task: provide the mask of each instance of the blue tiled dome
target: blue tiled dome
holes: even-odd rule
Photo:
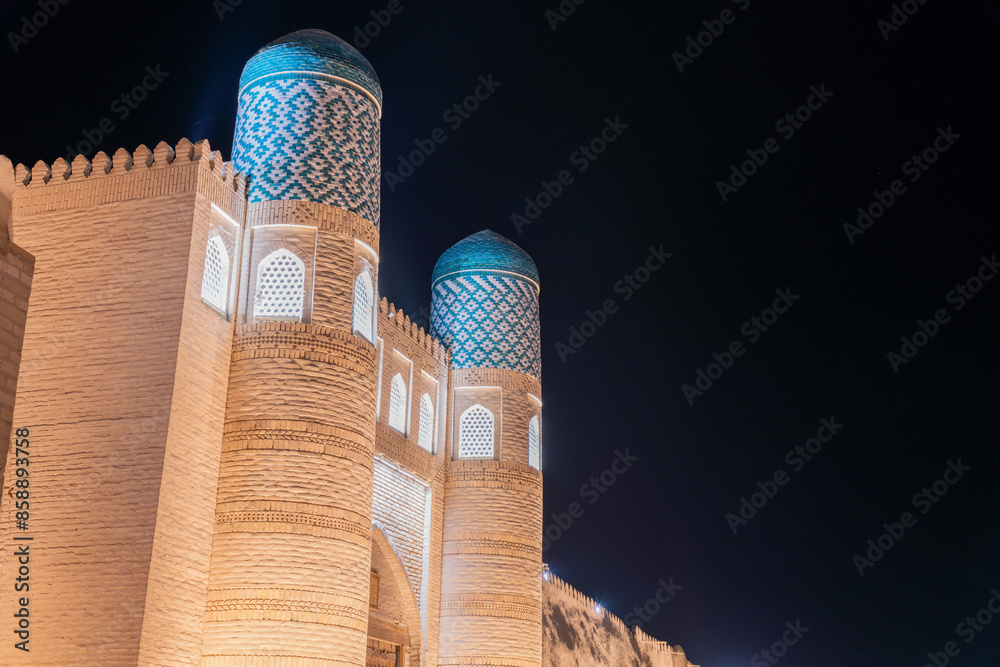
[[[371,64],[352,46],[340,38],[323,30],[307,29],[291,33],[268,44],[257,52],[246,65],[240,79],[240,93],[251,83],[277,76],[284,79],[333,78],[370,96],[381,112],[382,94],[379,80]]]
[[[539,277],[536,265],[528,254],[513,242],[491,230],[483,230],[468,237],[453,246],[441,255],[433,270],[432,279],[432,287],[445,277],[461,274],[471,274],[488,275],[493,272],[501,274],[513,274],[526,279],[539,288]]]

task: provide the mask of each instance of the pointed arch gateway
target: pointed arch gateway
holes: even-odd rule
[[[418,601],[404,567],[394,548],[377,521],[372,529],[372,591],[370,597],[368,629],[368,646],[365,667],[421,667],[422,633]]]

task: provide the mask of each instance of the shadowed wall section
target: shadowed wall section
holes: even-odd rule
[[[598,610],[597,603],[554,575],[549,574],[543,584],[544,605],[543,664],[547,667],[699,667],[688,662],[682,647],[655,640],[637,627],[628,628],[622,620],[604,609]]]
[[[8,447],[12,441],[13,413],[32,276],[34,271],[34,257],[11,242],[11,219],[13,210],[14,178],[13,164],[5,157],[0,155],[0,489],[2,489],[5,475]]]

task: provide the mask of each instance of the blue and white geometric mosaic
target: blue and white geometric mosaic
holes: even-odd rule
[[[439,281],[432,292],[431,332],[452,350],[452,368],[469,368],[480,367],[503,368],[525,373],[539,379],[541,370],[538,294],[533,285],[523,280],[504,276],[479,276],[469,275]]]
[[[339,207],[358,214],[379,227],[379,207],[380,131],[377,111],[371,101],[359,92],[322,81],[282,79],[247,88],[240,98],[233,157],[237,170],[250,175],[249,199],[250,203],[268,200],[307,200]]]
[[[432,281],[431,333],[452,350],[452,368],[492,367],[519,371],[540,379],[541,366],[538,297],[539,276],[535,264],[524,250],[504,237],[490,230],[483,230],[464,239],[443,253],[434,267]]]
[[[233,152],[235,167],[250,176],[249,201],[282,200],[308,200],[336,206],[358,214],[379,226],[379,199],[381,87],[373,68],[355,48],[343,40],[322,30],[302,30],[273,41],[255,54],[246,65],[240,79],[239,106]]]

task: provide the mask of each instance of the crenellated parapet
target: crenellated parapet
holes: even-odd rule
[[[613,650],[610,642],[598,637],[601,627],[605,631],[612,628],[619,636],[631,638],[630,644],[637,645],[642,652],[651,657],[655,666],[674,667],[699,667],[688,661],[682,647],[653,638],[638,626],[629,627],[625,622],[594,599],[580,591],[549,571],[546,567],[543,577],[545,582],[543,586],[547,610],[557,606],[563,624],[584,625],[582,636],[588,636],[605,651]],[[561,667],[564,663],[560,649],[547,643],[546,651],[551,663]],[[571,650],[590,656],[586,646],[573,646]],[[602,657],[612,657],[607,653],[602,653]],[[547,619],[547,628],[552,624]]]
[[[141,144],[133,152],[121,147],[110,156],[101,150],[91,160],[79,154],[70,162],[60,157],[50,164],[40,160],[30,168],[22,164],[17,165],[14,176],[15,187],[14,206],[15,217],[28,216],[50,211],[83,207],[150,197],[173,192],[196,188],[221,206],[232,218],[241,219],[249,181],[246,176],[237,172],[232,162],[225,161],[220,151],[213,151],[207,139],[193,143],[184,137],[174,147],[162,141],[153,149]]]
[[[380,323],[384,322],[393,327],[394,330],[433,357],[436,362],[446,367],[449,361],[449,351],[439,340],[422,327],[414,322],[407,314],[388,301],[385,296],[379,299],[379,317]]]
[[[141,170],[159,169],[193,163],[201,163],[236,192],[246,193],[247,177],[237,173],[231,161],[225,161],[220,151],[212,151],[208,140],[201,140],[193,144],[186,138],[182,138],[174,148],[162,141],[152,150],[142,144],[131,152],[121,147],[110,157],[103,151],[99,151],[92,160],[79,153],[71,163],[60,157],[50,165],[39,159],[31,169],[22,164],[16,166],[15,183],[27,187],[42,187],[50,184],[57,185],[64,181],[72,182]]]
[[[378,300],[378,339],[380,400],[376,433],[376,448],[379,453],[409,470],[428,483],[438,474],[443,465],[445,410],[446,404],[445,391],[450,358],[448,349],[384,297]],[[391,419],[394,404],[402,413]],[[401,395],[406,400],[394,403],[393,394]],[[425,425],[425,411],[431,423]]]

